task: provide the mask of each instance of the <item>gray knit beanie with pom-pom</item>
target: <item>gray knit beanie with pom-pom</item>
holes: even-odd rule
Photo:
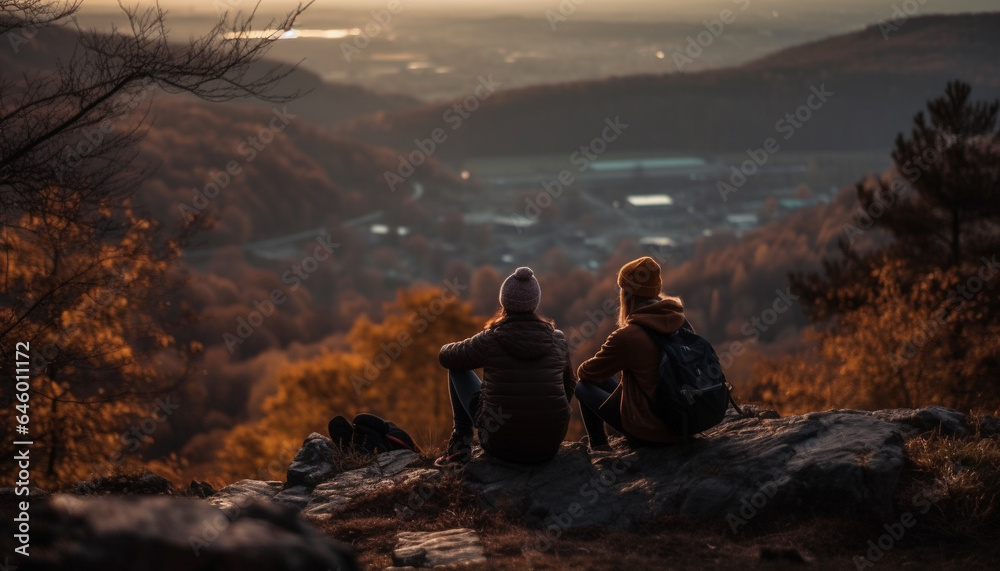
[[[531,269],[527,267],[519,267],[502,284],[499,297],[500,304],[509,313],[528,313],[533,312],[537,309],[540,299],[540,286]]]

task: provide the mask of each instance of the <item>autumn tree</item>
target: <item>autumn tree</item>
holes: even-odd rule
[[[296,449],[311,432],[325,433],[328,420],[339,414],[350,418],[357,413],[370,412],[392,420],[410,432],[422,447],[440,446],[453,425],[445,371],[437,361],[441,345],[471,336],[481,328],[483,317],[474,317],[468,303],[460,300],[447,283],[444,288],[418,288],[400,291],[395,301],[384,306],[384,320],[377,324],[362,316],[348,334],[350,350],[326,353],[316,358],[291,364],[278,375],[276,392],[264,401],[261,419],[238,426],[228,435],[219,453],[219,464],[224,478],[245,477],[264,468],[275,459],[289,460],[286,451]]]
[[[868,301],[868,294],[875,286],[871,272],[890,258],[905,260],[912,268],[914,276],[938,268],[958,267],[965,263],[978,263],[979,257],[995,254],[1000,246],[1000,132],[998,123],[999,101],[988,103],[971,101],[971,86],[959,81],[948,83],[944,95],[927,103],[927,113],[917,112],[910,135],[898,134],[892,154],[894,166],[890,176],[866,179],[855,185],[859,204],[856,215],[844,225],[845,239],[840,243],[841,256],[824,260],[824,272],[792,275],[792,281],[812,318],[821,319],[851,310]],[[853,247],[857,237],[868,231],[884,231],[894,239],[887,248],[862,253]]]
[[[894,169],[881,178],[864,180],[856,186],[860,212],[846,225],[839,256],[823,260],[823,272],[792,275],[792,287],[819,333],[815,349],[795,358],[761,363],[752,388],[756,397],[773,405],[800,410],[816,407],[913,407],[936,403],[961,409],[1000,409],[1000,267],[997,263],[1000,235],[1000,139],[997,120],[1000,103],[971,102],[969,85],[952,81],[943,96],[928,102],[928,114],[917,113],[910,136],[898,135],[893,153]],[[870,230],[881,231],[893,239],[883,248],[862,250],[853,246],[856,236]]]
[[[491,265],[485,265],[476,269],[472,274],[470,286],[470,298],[475,312],[480,315],[492,315],[499,307],[499,292],[505,278]]]
[[[896,259],[879,267],[875,276],[877,287],[869,304],[841,316],[832,329],[808,330],[807,336],[814,337],[815,350],[790,358],[766,359],[757,366],[748,397],[788,413],[801,413],[819,409],[842,408],[872,409],[901,407],[910,408],[939,404],[964,410],[979,409],[994,411],[1000,408],[1000,391],[989,375],[1000,352],[1000,324],[983,322],[984,311],[991,302],[986,295],[965,297],[960,293],[969,287],[969,277],[954,269],[938,270],[927,275],[914,287],[902,288],[909,267]],[[956,359],[948,340],[956,337],[966,340],[962,355]]]
[[[148,110],[154,93],[185,94],[216,102],[254,95],[282,101],[296,94],[275,95],[269,89],[291,70],[276,68],[261,72],[252,68],[278,36],[253,32],[251,15],[223,16],[206,35],[179,44],[170,42],[163,9],[124,8],[129,24],[128,30],[55,32],[77,12],[79,1],[0,0],[0,36],[20,42],[14,51],[24,54],[45,44],[45,52],[4,62],[0,86],[0,251],[3,255],[0,301],[0,351],[10,356],[17,341],[30,343],[33,360],[30,399],[33,466],[42,466],[35,483],[62,484],[90,475],[121,464],[122,449],[131,454],[151,433],[128,431],[156,413],[156,398],[184,381],[189,354],[199,350],[197,343],[179,348],[169,330],[189,317],[181,307],[171,307],[169,293],[184,283],[183,276],[172,266],[184,236],[168,236],[134,199],[139,182],[155,166],[136,163],[137,146],[149,124]],[[300,6],[268,29],[287,29],[304,8]],[[6,408],[13,404],[9,386],[2,386],[0,400]]]

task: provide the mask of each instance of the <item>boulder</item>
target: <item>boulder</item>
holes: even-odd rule
[[[318,485],[313,489],[303,512],[308,518],[327,519],[347,506],[354,498],[370,492],[438,474],[437,470],[422,469],[408,470],[409,467],[421,459],[417,453],[407,450],[398,450],[380,454],[367,466],[338,474],[329,480]]]
[[[269,500],[280,492],[284,484],[279,481],[265,481],[245,479],[224,487],[208,498],[208,502],[222,509],[228,509],[234,506],[245,506],[254,501]]]
[[[867,412],[847,410],[832,411],[782,418],[759,412],[751,418],[740,418],[731,411],[724,423],[694,438],[690,447],[651,447],[631,450],[621,445],[612,452],[590,454],[581,443],[564,443],[556,459],[539,466],[518,466],[491,459],[478,450],[467,469],[464,485],[489,507],[505,511],[538,527],[555,525],[564,529],[594,525],[619,529],[633,528],[666,513],[700,519],[727,519],[735,531],[752,519],[818,513],[884,518],[892,517],[894,495],[905,460],[903,446],[906,438],[939,427],[954,435],[966,430],[963,415],[938,406],[920,410]]]
[[[906,425],[919,432],[940,431],[944,436],[958,437],[967,436],[970,432],[966,422],[966,418],[964,414],[954,410],[939,406],[931,406],[919,410],[907,409],[891,409],[876,411],[872,414],[889,422]]]
[[[33,569],[81,569],[170,571],[178,569],[250,569],[269,570],[336,569],[347,571],[358,569],[351,549],[327,538],[304,522],[295,511],[270,503],[251,502],[244,507],[221,510],[206,502],[195,498],[102,496],[89,498],[58,493],[36,508],[32,516],[31,564]]]
[[[294,458],[287,471],[286,487],[305,486],[310,488],[327,479],[337,471],[333,464],[334,452],[334,446],[330,438],[314,432],[306,438],[301,448]]]
[[[276,503],[285,505],[300,511],[305,508],[310,501],[313,489],[307,486],[301,485],[284,488],[271,499]]]
[[[398,542],[392,554],[393,564],[398,567],[423,568],[485,564],[484,547],[478,535],[472,530],[464,528],[433,532],[401,532],[398,536]]]

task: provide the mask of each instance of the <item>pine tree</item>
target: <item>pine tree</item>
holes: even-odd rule
[[[823,272],[791,275],[792,287],[819,333],[816,343],[802,355],[780,361],[766,361],[757,368],[753,392],[773,405],[783,404],[798,410],[814,407],[910,407],[937,404],[963,409],[997,410],[1000,405],[1000,270],[996,262],[1000,249],[1000,103],[972,102],[970,85],[957,81],[949,83],[943,96],[928,102],[927,113],[917,113],[910,135],[898,134],[892,154],[895,168],[882,178],[865,180],[856,185],[860,211],[844,226],[846,237],[839,242],[840,255],[823,260]],[[856,237],[869,231],[880,232],[884,246],[865,249],[855,246]]]
[[[998,126],[999,101],[988,103],[971,101],[971,87],[959,80],[948,84],[944,95],[927,103],[927,114],[922,111],[916,114],[910,135],[898,134],[892,154],[894,167],[887,177],[865,179],[856,185],[859,207],[857,213],[844,226],[846,238],[839,243],[840,256],[824,260],[823,272],[791,275],[793,287],[802,298],[808,314],[816,321],[854,310],[867,303],[876,284],[873,277],[875,270],[893,259],[902,260],[911,267],[913,277],[937,269],[956,268],[965,264],[978,264],[981,257],[996,254],[1000,245],[1000,130]],[[866,252],[859,251],[852,246],[858,236],[869,231],[883,231],[893,238],[888,247]],[[914,282],[903,274],[903,282]]]

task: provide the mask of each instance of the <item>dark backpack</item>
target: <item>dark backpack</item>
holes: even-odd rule
[[[686,322],[680,330],[668,335],[643,327],[661,348],[661,358],[655,398],[651,403],[654,412],[674,434],[682,436],[686,442],[693,435],[718,425],[723,419],[730,402],[742,417],[743,413],[732,399],[730,386],[726,380],[720,361],[713,347],[707,340],[693,332]]]

